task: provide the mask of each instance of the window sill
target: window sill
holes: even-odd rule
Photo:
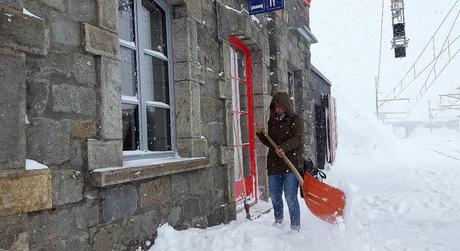
[[[104,168],[96,169],[91,172],[91,181],[94,186],[99,187],[104,187],[119,184],[147,179],[167,175],[199,169],[207,167],[209,163],[208,159],[204,157],[199,158],[166,158],[159,160],[154,159],[150,160],[131,161],[126,163],[124,167]]]

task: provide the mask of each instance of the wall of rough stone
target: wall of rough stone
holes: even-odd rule
[[[4,90],[0,94],[0,186],[18,194],[18,198],[27,198],[28,184],[35,184],[37,191],[44,191],[40,201],[28,203],[1,194],[0,199],[12,202],[0,206],[0,249],[11,250],[131,250],[155,238],[157,227],[167,222],[178,229],[193,227],[206,227],[228,222],[235,219],[233,147],[231,112],[231,95],[228,36],[235,35],[247,43],[253,55],[255,121],[262,124],[266,122],[271,94],[274,90],[287,90],[287,69],[295,70],[299,77],[297,85],[303,89],[299,108],[306,119],[310,113],[308,76],[310,60],[309,48],[290,27],[292,20],[308,21],[308,9],[302,5],[295,6],[286,1],[286,10],[275,14],[265,14],[250,18],[246,12],[248,1],[170,0],[173,15],[172,26],[177,149],[181,157],[205,157],[202,163],[192,169],[185,164],[174,172],[154,174],[143,178],[128,176],[113,183],[95,182],[97,169],[123,166],[122,151],[121,115],[117,21],[117,0],[0,0],[0,88]],[[258,182],[261,199],[267,199],[267,180],[265,166],[266,147],[257,143]],[[46,164],[50,169],[36,173],[23,170],[26,158]],[[39,18],[23,15],[23,7],[35,14]]]

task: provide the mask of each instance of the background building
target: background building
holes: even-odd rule
[[[267,198],[266,155],[267,149],[254,139],[254,123],[266,123],[272,93],[285,90],[291,94],[297,112],[304,118],[306,135],[305,156],[315,159],[314,110],[310,73],[310,55],[308,35],[309,10],[303,1],[285,1],[285,10],[249,17],[247,1],[179,0],[33,0],[0,0],[0,7],[0,188],[0,249],[11,250],[131,250],[155,239],[157,225],[168,223],[178,229],[212,226],[234,220],[244,190],[252,203]],[[47,165],[46,169],[33,169],[38,166],[27,159]]]

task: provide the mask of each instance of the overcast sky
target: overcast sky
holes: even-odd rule
[[[382,0],[331,0],[325,1],[317,0],[312,2],[311,11],[311,30],[317,37],[320,43],[312,45],[312,63],[324,73],[333,83],[333,93],[338,96],[348,96],[351,103],[369,113],[375,113],[375,79],[378,70],[381,12]],[[382,64],[380,87],[380,98],[384,98],[387,93],[401,81],[404,75],[414,63],[448,12],[457,0],[442,0],[438,1],[424,0],[405,0],[406,32],[407,36],[410,40],[406,58],[400,59],[395,59],[391,48],[392,34],[390,0],[385,0],[384,5]],[[414,114],[425,118],[428,105],[427,98],[431,98],[433,103],[437,103],[439,99],[438,94],[451,93],[459,86],[460,56],[456,56],[446,68],[424,97],[425,99],[418,102]],[[438,51],[441,47],[460,9],[460,3],[458,3],[435,39],[435,46]],[[400,97],[414,100],[415,94],[421,87],[427,76],[428,71],[418,78]],[[433,57],[432,43],[422,56],[416,68],[424,68]],[[458,20],[451,34],[452,39],[460,34],[460,20]],[[460,40],[453,44],[452,51],[457,51],[460,47]],[[440,58],[438,70],[444,66],[447,58]],[[408,83],[413,77],[413,73],[404,81]],[[402,109],[407,109],[406,104],[397,104]],[[396,108],[388,107],[391,111]]]

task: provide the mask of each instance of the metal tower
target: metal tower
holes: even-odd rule
[[[393,31],[393,36],[392,47],[395,51],[395,58],[400,58],[406,56],[406,49],[408,45],[408,41],[409,41],[406,37],[405,27],[404,4],[404,0],[391,0],[392,23]]]

